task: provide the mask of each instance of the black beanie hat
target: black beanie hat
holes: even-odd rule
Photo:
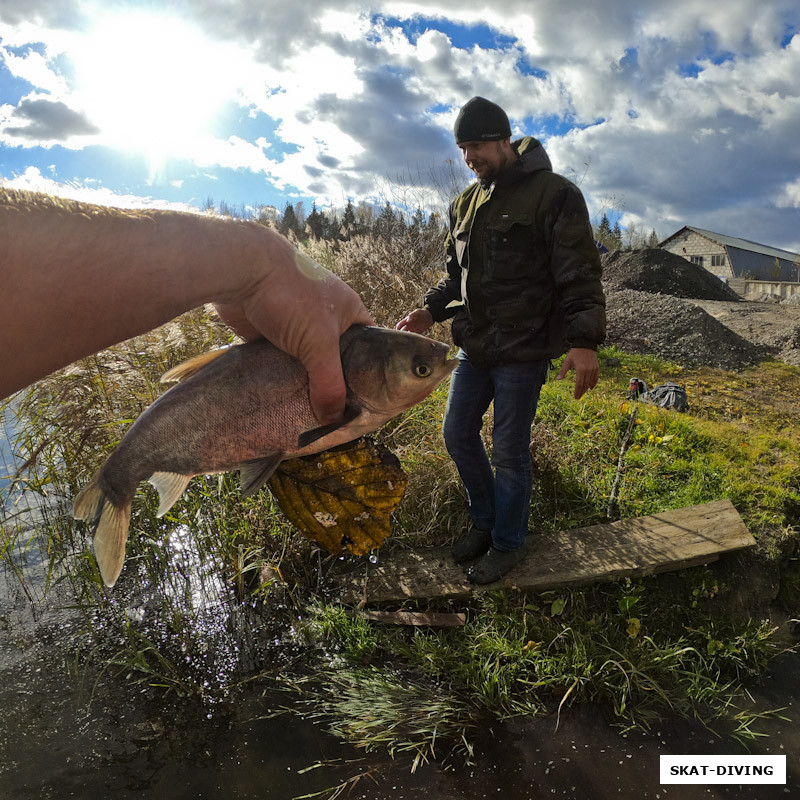
[[[510,138],[511,134],[509,120],[504,110],[496,104],[480,96],[476,96],[469,100],[461,109],[457,117],[454,128],[455,139],[457,144],[470,141],[495,141]]]

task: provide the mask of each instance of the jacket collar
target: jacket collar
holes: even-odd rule
[[[524,137],[511,143],[519,158],[493,181],[480,181],[482,188],[488,190],[492,185],[505,186],[516,182],[525,176],[543,170],[552,171],[552,164],[540,141],[533,137]]]

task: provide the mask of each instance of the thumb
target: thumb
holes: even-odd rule
[[[343,374],[339,350],[337,341],[327,354],[317,355],[304,364],[309,376],[309,393],[311,405],[316,417],[321,424],[329,424],[342,418],[346,397],[346,386]]]

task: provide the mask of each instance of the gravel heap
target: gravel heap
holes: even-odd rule
[[[613,344],[628,352],[654,355],[687,366],[710,366],[728,370],[735,370],[764,359],[768,351],[767,347],[751,343],[715,319],[705,311],[687,300],[667,295],[624,289],[607,291],[607,345]]]
[[[628,289],[670,295],[675,297],[712,300],[741,301],[741,297],[718,278],[704,268],[666,250],[653,248],[631,251],[616,251],[603,257],[603,278],[607,290],[614,291]]]
[[[641,250],[611,253],[603,259],[603,281],[607,297],[607,345],[615,345],[628,352],[650,354],[688,366],[709,366],[732,370],[763,360],[769,350],[766,346],[748,341],[687,299],[739,302],[741,298],[724,283],[703,268],[665,250],[650,248]]]

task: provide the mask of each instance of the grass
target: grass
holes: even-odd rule
[[[318,675],[319,683],[327,686],[345,671],[350,680],[401,664],[405,689],[440,686],[443,698],[451,695],[469,702],[461,708],[464,725],[521,715],[561,712],[564,706],[578,701],[602,704],[623,727],[648,726],[667,715],[699,716],[708,721],[729,715],[733,699],[746,683],[761,675],[776,647],[772,640],[773,626],[766,621],[729,621],[714,611],[699,611],[687,572],[684,595],[673,595],[671,603],[661,605],[655,579],[619,582],[610,586],[526,595],[506,590],[482,595],[469,605],[466,627],[452,631],[386,629],[348,616],[344,610],[327,606],[317,606],[308,625],[319,644],[334,650],[329,673]],[[348,707],[338,706],[336,716],[339,731]],[[360,712],[358,704],[351,705],[355,723]]]
[[[739,373],[684,369],[675,364],[611,349],[601,352],[601,383],[583,401],[573,401],[571,382],[550,380],[543,390],[533,438],[534,488],[530,524],[540,530],[564,530],[624,518],[730,497],[758,542],[755,551],[711,565],[660,576],[536,594],[505,591],[485,593],[463,604],[439,600],[422,609],[465,611],[466,626],[447,630],[392,628],[363,620],[331,598],[329,576],[339,563],[291,529],[266,491],[243,500],[232,476],[198,478],[163,520],[155,519],[156,493],[142,486],[134,502],[126,570],[112,593],[103,589],[84,530],[70,519],[70,501],[101,463],[131,422],[161,390],[157,378],[169,367],[230,337],[212,315],[200,309],[157,331],[81,362],[33,387],[13,400],[22,425],[14,447],[22,466],[15,480],[41,508],[42,521],[30,531],[9,513],[0,530],[0,555],[25,586],[32,604],[40,603],[54,586],[68,586],[83,623],[80,660],[105,676],[131,674],[152,690],[217,703],[234,697],[241,682],[272,681],[292,688],[292,710],[324,720],[334,734],[367,750],[409,758],[412,764],[451,755],[470,760],[472,733],[485,722],[515,715],[564,714],[573,702],[599,702],[621,726],[647,726],[666,715],[697,717],[742,740],[758,735],[759,715],[748,710],[747,689],[782,646],[767,615],[774,594],[788,613],[796,611],[800,590],[796,553],[800,515],[800,370],[770,361]],[[445,386],[376,435],[399,457],[410,478],[405,499],[395,514],[389,548],[414,548],[446,543],[466,525],[465,498],[439,432],[447,394]],[[634,408],[625,395],[630,376],[652,385],[672,378],[687,387],[691,409],[684,415],[640,404],[621,461],[620,452]],[[373,263],[364,280],[381,283],[384,322],[417,290]],[[47,568],[43,584],[28,583],[19,545],[43,551]],[[332,265],[343,257],[356,279],[366,252],[362,242],[343,254],[323,253]],[[763,577],[762,595],[743,600],[741,589]],[[430,280],[422,264],[419,283]],[[608,504],[616,482],[616,503]]]

